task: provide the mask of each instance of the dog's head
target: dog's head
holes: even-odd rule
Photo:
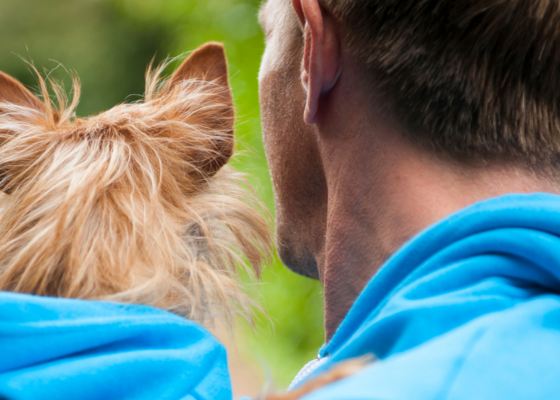
[[[145,101],[121,105],[86,120],[72,117],[79,95],[79,85],[75,84],[73,102],[67,106],[63,91],[54,84],[58,106],[54,107],[48,96],[47,82],[40,80],[44,102],[14,79],[0,72],[0,186],[4,193],[0,198],[0,289],[42,295],[142,303],[169,310],[196,320],[208,320],[237,302],[245,303],[236,283],[236,267],[246,259],[257,274],[270,245],[268,225],[254,208],[255,202],[240,176],[225,166],[234,151],[234,108],[227,73],[227,63],[222,44],[210,43],[193,52],[166,82],[157,78],[163,67],[147,75]]]

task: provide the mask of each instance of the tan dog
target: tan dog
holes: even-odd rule
[[[73,118],[79,97],[79,84],[75,80],[73,100],[69,106],[60,85],[50,82],[56,93],[58,108],[52,105],[45,80],[40,79],[43,102],[13,78],[0,72],[0,186],[5,194],[0,194],[0,290],[70,298],[107,300],[150,305],[173,312],[199,322],[207,322],[217,317],[230,318],[235,305],[246,311],[249,303],[238,287],[236,268],[247,259],[256,276],[271,247],[271,237],[267,223],[255,208],[258,203],[246,188],[241,175],[224,166],[234,152],[234,109],[227,73],[227,63],[222,44],[208,43],[192,53],[165,83],[158,78],[164,66],[147,74],[147,86],[144,101],[120,105],[89,119]]]

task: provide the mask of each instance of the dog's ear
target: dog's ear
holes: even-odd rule
[[[208,42],[198,48],[176,69],[167,85],[172,86],[184,80],[191,79],[209,81],[222,85],[226,90],[230,89],[228,78],[228,67],[227,60],[223,44],[215,42]]]
[[[44,104],[38,97],[33,94],[22,84],[17,80],[10,76],[0,71],[0,102],[4,102],[11,103],[39,110],[44,110]]]
[[[213,176],[221,167],[227,163],[233,154],[234,148],[234,110],[233,99],[228,77],[228,65],[223,43],[209,42],[196,49],[175,71],[170,79],[164,92],[177,88],[182,82],[191,81],[209,82],[214,94],[214,102],[220,106],[213,109],[204,122],[207,128],[219,133],[219,139],[213,142],[212,157],[206,160],[201,167],[208,176]]]
[[[27,89],[24,85],[14,78],[0,71],[0,115],[12,112],[14,109],[7,109],[9,104],[26,107],[44,112],[46,108],[45,104],[36,96]],[[8,172],[9,168],[2,162],[0,162],[0,191],[10,194],[12,189],[8,183],[9,179]],[[10,131],[4,131],[0,129],[0,146],[4,144],[8,137],[10,137],[15,133]]]

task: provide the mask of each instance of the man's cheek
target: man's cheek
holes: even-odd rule
[[[266,145],[277,130],[282,128],[281,120],[285,120],[287,116],[284,110],[286,100],[284,91],[287,89],[282,90],[281,75],[274,71],[269,71],[260,79],[259,93],[261,109],[261,115],[263,131],[263,137]]]

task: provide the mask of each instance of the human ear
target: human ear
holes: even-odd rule
[[[303,28],[305,25],[305,17],[303,13],[302,7],[301,0],[292,0],[292,5],[295,11],[301,25]]]
[[[340,43],[334,20],[330,14],[319,5],[318,0],[292,0],[293,7],[304,28],[304,43],[303,66],[301,78],[303,85],[307,92],[306,105],[304,115],[305,123],[314,124],[317,119],[320,98],[331,90],[335,85],[341,73],[340,52]]]
[[[208,176],[213,176],[221,167],[227,163],[233,154],[234,148],[234,110],[233,99],[228,77],[228,66],[223,43],[209,42],[196,49],[175,71],[169,81],[163,93],[181,89],[181,82],[196,81],[211,83],[214,104],[219,104],[219,107],[214,106],[201,124],[204,124],[206,128],[219,134],[218,140],[213,142],[213,150],[207,153],[214,155],[205,161],[201,167]]]

